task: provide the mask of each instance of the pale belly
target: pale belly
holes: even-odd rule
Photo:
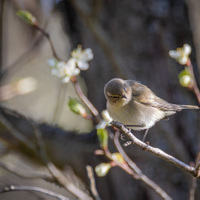
[[[137,130],[141,130],[148,129],[155,125],[155,123],[165,117],[165,113],[162,111],[152,107],[147,107],[144,105],[139,105],[139,108],[138,105],[136,110],[133,106],[131,107],[127,105],[121,107],[117,107],[112,105],[107,104],[107,108],[110,115],[113,119],[114,120],[122,123],[125,125],[144,125],[144,127],[132,127],[132,129]]]

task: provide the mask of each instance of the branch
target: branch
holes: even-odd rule
[[[33,191],[42,193],[56,198],[62,200],[70,200],[70,199],[60,194],[53,192],[53,191],[38,187],[30,186],[16,186],[13,185],[6,187],[0,190],[0,193],[10,192],[17,191]]]
[[[155,155],[171,163],[177,167],[178,167],[183,170],[191,174],[195,177],[200,178],[199,174],[197,169],[193,167],[188,165],[172,156],[166,153],[160,149],[158,148],[153,147],[141,141],[137,138],[122,124],[118,122],[114,121],[112,121],[111,124],[117,128],[129,138],[133,143],[142,149]]]
[[[194,94],[195,94],[197,99],[200,105],[200,92],[198,87],[196,81],[194,73],[193,66],[189,57],[188,60],[186,64],[189,70],[190,76],[191,74],[192,82],[192,88],[189,89],[193,90]]]
[[[150,179],[145,175],[142,172],[139,168],[127,155],[124,151],[120,144],[118,139],[120,134],[119,131],[116,131],[114,138],[114,142],[116,147],[119,152],[123,157],[128,164],[134,171],[137,175],[137,179],[141,180],[145,183],[159,195],[164,199],[171,200],[172,198],[158,185]]]
[[[18,168],[17,169],[14,165],[6,163],[0,162],[0,168],[2,168],[22,178],[31,179],[41,179],[51,182],[55,181],[55,180],[50,174],[42,172],[37,172],[33,171],[31,172],[27,172]]]
[[[55,165],[51,162],[50,162],[46,153],[45,146],[43,142],[43,138],[42,137],[39,129],[33,124],[35,132],[35,134],[38,145],[39,150],[42,158],[47,168],[51,174],[57,182],[58,184],[62,186],[70,192],[77,197],[82,200],[88,200],[92,199],[88,194],[80,189],[67,179]]]
[[[97,124],[98,123],[100,122],[99,112],[98,111],[89,100],[84,94],[82,90],[83,89],[81,89],[76,77],[72,77],[74,78],[72,79],[71,80],[75,88],[77,93],[86,106],[87,106],[92,113],[95,118]]]
[[[33,124],[35,132],[34,130],[34,132],[37,140],[39,151],[39,156],[38,154],[38,152],[34,145],[15,128],[8,120],[4,118],[2,114],[0,112],[0,120],[5,127],[9,130],[14,137],[24,145],[25,145],[33,152],[37,154],[41,159],[44,163],[48,169],[52,176],[57,182],[59,184],[69,191],[70,192],[77,197],[82,200],[88,200],[92,198],[86,193],[78,188],[72,183],[58,170],[54,164],[49,161],[45,151],[44,146],[43,140],[41,136],[41,134],[38,128]],[[10,171],[14,170],[10,168]]]
[[[187,87],[192,90],[195,95],[198,102],[200,105],[200,92],[198,87],[196,81],[194,73],[193,66],[189,57],[186,64],[187,65],[190,75],[192,79],[192,82],[191,87]],[[193,176],[192,181],[190,192],[190,200],[194,200],[195,196],[195,192],[197,183],[196,182],[196,177],[195,179]],[[200,149],[197,155],[195,167],[196,167],[196,171],[198,172],[198,177],[200,177]]]
[[[82,200],[92,200],[92,198],[85,192],[81,190],[71,182],[67,180],[67,179],[57,168],[53,163],[48,163],[47,166],[48,169],[52,175],[57,181],[58,183],[73,194],[77,197]]]
[[[57,54],[55,50],[54,46],[49,33],[47,32],[41,27],[37,24],[35,24],[32,26],[36,28],[34,29],[36,29],[42,33],[47,39],[50,45],[53,55],[57,60],[61,60]]]
[[[87,165],[86,168],[88,177],[90,181],[90,189],[95,199],[96,200],[101,200],[101,199],[96,188],[96,185],[94,175],[93,168],[91,166]]]

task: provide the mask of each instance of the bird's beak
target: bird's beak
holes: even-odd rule
[[[122,95],[122,98],[128,99],[127,98],[125,95]]]

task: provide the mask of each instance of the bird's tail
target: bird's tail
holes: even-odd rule
[[[200,109],[200,107],[192,105],[178,105],[182,108],[180,109]]]

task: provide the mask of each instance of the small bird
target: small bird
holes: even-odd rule
[[[114,120],[122,123],[128,127],[132,127],[133,130],[146,130],[143,140],[144,141],[150,127],[156,125],[154,124],[162,119],[167,119],[171,115],[175,114],[178,111],[185,109],[199,109],[199,106],[187,105],[178,105],[170,103],[160,98],[155,94],[146,86],[134,80],[125,80],[117,78],[114,78],[107,83],[104,88],[104,93],[107,100],[107,109],[110,115]]]

